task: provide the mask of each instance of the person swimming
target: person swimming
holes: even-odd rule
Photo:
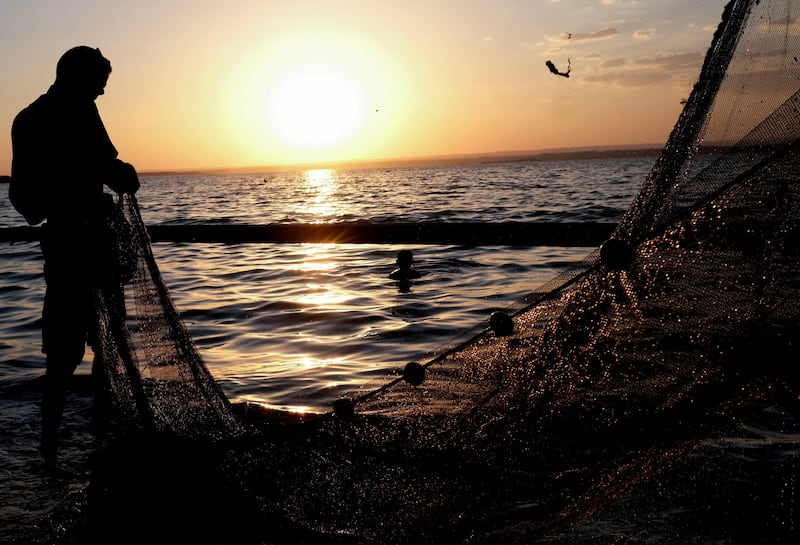
[[[392,271],[389,275],[389,278],[400,281],[406,281],[412,279],[418,279],[422,274],[414,268],[413,265],[414,261],[413,254],[410,250],[405,249],[398,252],[396,260],[397,268]]]

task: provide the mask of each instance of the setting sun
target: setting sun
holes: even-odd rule
[[[392,156],[390,141],[397,136],[398,123],[409,118],[412,93],[407,82],[412,80],[397,60],[386,55],[381,46],[361,36],[315,31],[276,36],[273,40],[253,49],[230,66],[230,75],[220,87],[222,116],[226,121],[225,141],[234,143],[250,164],[270,164],[277,157],[282,164],[315,164],[337,161],[357,160],[371,156]]]
[[[300,68],[286,75],[275,83],[273,91],[268,100],[269,123],[271,127],[284,142],[298,149],[321,149],[342,144],[348,139],[352,137],[364,121],[367,107],[364,102],[363,94],[353,79],[346,74],[333,68],[308,66]]]

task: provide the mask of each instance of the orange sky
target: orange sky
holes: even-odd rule
[[[680,100],[689,95],[725,1],[669,0],[654,2],[615,0],[407,0],[403,2],[347,1],[172,0],[129,2],[110,0],[66,3],[55,0],[13,0],[0,4],[0,67],[4,79],[0,99],[0,174],[10,172],[10,125],[15,114],[52,84],[57,59],[67,48],[81,44],[97,46],[111,59],[114,71],[98,106],[121,157],[143,170],[268,166],[571,147],[663,143],[680,111]],[[549,59],[562,71],[571,66],[569,79],[550,74],[544,64]]]

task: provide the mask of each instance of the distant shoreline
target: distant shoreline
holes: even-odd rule
[[[234,174],[280,172],[322,169],[356,169],[440,166],[463,164],[478,164],[543,161],[577,160],[636,157],[657,157],[663,148],[654,144],[645,146],[593,147],[556,149],[533,151],[517,151],[422,157],[418,158],[401,158],[366,161],[325,162],[275,166],[257,166],[226,168],[168,169],[139,171],[140,176],[190,175],[195,174]],[[0,185],[7,183],[10,179],[2,175]]]
[[[200,174],[224,174],[274,172],[319,169],[349,169],[394,168],[426,166],[441,166],[461,164],[478,164],[541,161],[578,160],[613,158],[642,157],[657,157],[663,149],[653,145],[646,147],[630,147],[563,149],[534,151],[501,152],[477,154],[388,159],[369,161],[331,162],[276,166],[257,166],[230,168],[186,169],[147,171],[140,172],[140,176],[154,176]]]
[[[354,169],[391,168],[456,165],[461,164],[481,164],[543,161],[583,160],[637,157],[657,157],[663,149],[655,145],[645,146],[593,147],[528,151],[498,152],[412,158],[401,158],[364,161],[330,162],[275,166],[256,166],[229,168],[165,169],[138,172],[140,176],[153,176],[207,174],[222,174],[282,172],[318,169]],[[0,184],[6,183],[10,180],[5,175],[0,180]]]

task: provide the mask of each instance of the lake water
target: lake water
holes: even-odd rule
[[[177,306],[210,369],[232,401],[255,401],[278,407],[324,411],[343,389],[381,379],[386,373],[470,330],[498,309],[505,308],[584,257],[592,248],[351,244],[244,244],[154,243],[154,253]],[[146,225],[371,222],[448,222],[561,221],[614,222],[624,213],[655,158],[644,158],[505,163],[432,167],[214,175],[143,176],[138,199]],[[1,346],[0,386],[29,380],[42,372],[38,323],[43,293],[38,243],[17,243],[0,247],[3,270],[0,281],[5,304],[0,312],[0,327],[5,333]],[[420,278],[405,293],[389,278],[399,249],[412,249]],[[0,227],[24,225],[5,198],[0,203]],[[89,371],[90,354],[78,372]]]

